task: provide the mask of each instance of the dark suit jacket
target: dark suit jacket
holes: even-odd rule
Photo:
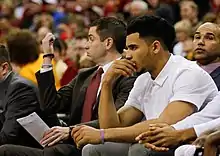
[[[37,87],[35,86],[29,81],[23,78],[12,72],[11,72],[4,82],[0,84],[0,104],[1,108],[0,117],[0,124],[1,122],[0,129],[1,127],[0,136],[0,145],[5,144],[16,144],[35,147],[39,147],[39,145],[19,124],[16,120],[17,119],[28,115],[34,112],[38,113],[38,115],[44,119],[46,119],[46,118],[40,110],[39,97],[39,95]],[[56,118],[50,119],[55,123],[48,123],[49,120],[45,121],[45,122],[51,126],[58,124]]]
[[[98,68],[97,66],[79,72],[79,74],[67,85],[58,90],[57,92],[54,83],[54,79],[53,72],[49,71],[44,73],[37,72],[36,75],[39,87],[40,93],[40,97],[42,101],[42,109],[49,113],[56,113],[63,112],[70,113],[70,119],[68,125],[73,125],[81,123],[82,110],[84,102],[86,91],[91,79],[95,73]],[[136,78],[137,77],[132,77],[126,78],[121,76],[116,82],[113,88],[113,95],[116,107],[118,109],[123,106],[128,96],[130,91],[133,87],[133,84]],[[98,117],[98,105],[99,101],[98,99],[93,110],[92,120],[97,119]]]
[[[210,73],[212,74],[210,74],[212,78],[217,86],[217,87],[220,92],[220,67],[216,68],[213,72]]]

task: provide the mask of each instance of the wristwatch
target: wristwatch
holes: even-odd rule
[[[54,54],[52,53],[46,53],[48,54],[44,54],[43,57],[43,58],[47,57],[54,58]]]

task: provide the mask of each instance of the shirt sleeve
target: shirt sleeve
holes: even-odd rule
[[[42,68],[40,69],[40,73],[44,73],[52,70],[54,69],[51,67],[49,68]]]
[[[209,125],[207,122],[211,121],[218,118],[220,117],[220,109],[219,105],[220,97],[220,93],[219,91],[216,97],[215,95],[215,98],[205,106],[205,108],[198,112],[191,115],[187,117],[183,120],[176,123],[177,124],[172,125],[175,129],[179,130],[184,129],[191,128],[194,126],[196,133],[199,136],[202,132],[206,131]],[[215,127],[216,123],[213,121],[215,124],[211,125]],[[218,120],[219,122],[219,126],[220,124],[220,120]],[[200,125],[201,124],[203,125]]]
[[[149,91],[151,87],[150,77],[149,73],[145,73],[141,75],[136,79],[136,80],[134,84],[134,86],[131,91],[128,97],[128,99],[125,104],[125,106],[131,106],[139,110],[144,113],[144,109],[142,99],[144,98],[145,92]]]
[[[214,98],[214,93],[216,96],[217,92],[217,88],[214,82],[208,73],[207,73],[201,69],[202,70],[198,70],[198,67],[195,71],[195,68],[190,68],[192,69],[187,69],[182,71],[176,79],[176,80],[173,87],[173,96],[170,100],[170,103],[174,101],[183,101],[188,102],[196,106],[197,110],[198,110],[209,101]]]

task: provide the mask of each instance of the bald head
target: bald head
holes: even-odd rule
[[[213,32],[219,41],[220,43],[220,26],[214,23],[208,22],[207,22],[203,24],[196,30],[199,31],[206,29],[208,31]]]
[[[200,64],[205,65],[217,61],[215,60],[219,60],[220,52],[220,28],[218,25],[213,23],[208,22],[203,24],[196,30],[196,31],[193,42],[194,52],[194,56],[195,58]]]

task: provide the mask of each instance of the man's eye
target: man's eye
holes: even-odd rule
[[[200,36],[196,36],[198,35],[194,36],[194,39],[200,39]]]

